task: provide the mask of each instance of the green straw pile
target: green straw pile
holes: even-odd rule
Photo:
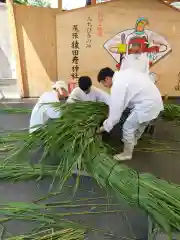
[[[38,164],[33,167],[31,166],[27,163],[20,163],[22,164],[15,163],[17,164],[12,163],[10,164],[2,165],[0,168],[0,179],[3,180],[21,181],[26,180],[34,179],[39,179],[43,177],[53,177],[53,175],[56,175],[61,174],[59,170],[56,174],[56,168],[57,167],[48,165],[49,166],[44,166],[42,170],[42,165]]]
[[[164,106],[164,110],[162,114],[162,117],[167,120],[173,121],[173,120],[178,122],[179,124],[180,118],[180,106],[175,104],[165,104]]]
[[[27,235],[18,236],[6,239],[9,240],[45,240],[84,240],[85,236],[85,234],[83,230],[79,229],[74,229],[68,228],[70,229],[66,229],[54,231],[53,229],[48,229],[44,231],[39,232],[35,234],[31,234]]]
[[[96,198],[87,198],[85,199],[80,199],[64,201],[59,201],[48,203],[38,203],[45,199],[39,199],[33,202],[35,203],[16,202],[12,202],[0,204],[0,223],[1,225],[6,222],[12,220],[20,220],[24,222],[31,222],[36,223],[37,227],[31,230],[31,234],[24,234],[19,236],[8,238],[8,240],[31,239],[58,239],[62,240],[69,239],[75,240],[84,239],[86,234],[90,231],[100,232],[107,235],[111,233],[102,229],[96,229],[92,227],[86,225],[82,223],[74,222],[67,219],[72,216],[89,215],[109,214],[114,213],[118,213],[122,212],[117,204],[112,204],[113,209],[111,209],[111,204],[106,202],[99,204],[94,203],[96,200]],[[65,211],[59,212],[60,209],[66,209],[66,213]],[[102,196],[101,199],[110,200]],[[114,206],[118,206],[118,209],[115,209]],[[61,193],[56,193],[57,196]],[[83,209],[86,208],[86,211]],[[79,211],[76,210],[79,209]]]
[[[102,103],[86,102],[78,102],[73,104],[63,104],[55,107],[63,113],[62,117],[47,124],[34,133],[22,138],[19,137],[19,145],[14,148],[13,155],[5,161],[19,160],[28,158],[30,152],[42,146],[44,150],[40,160],[42,164],[47,163],[48,159],[53,159],[57,164],[55,178],[59,177],[59,188],[61,189],[64,184],[71,174],[73,169],[77,167],[78,177],[81,170],[85,170],[96,179],[100,186],[106,188],[111,187],[118,196],[122,197],[131,204],[136,205],[145,210],[159,225],[165,232],[170,233],[173,229],[180,230],[180,187],[173,184],[156,178],[149,174],[139,174],[135,171],[114,161],[111,154],[111,149],[102,142],[101,137],[96,134],[96,130],[107,116],[108,112],[107,106]],[[79,181],[77,177],[77,186]],[[162,116],[166,118],[167,115]]]

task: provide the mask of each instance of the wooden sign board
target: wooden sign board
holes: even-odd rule
[[[83,75],[87,75],[91,77],[95,86],[103,88],[97,81],[97,74],[100,69],[107,66],[115,70],[121,56],[126,55],[123,45],[124,43],[130,50],[132,41],[140,41],[143,47],[147,48],[148,54],[153,64],[151,71],[158,73],[157,84],[161,91],[162,95],[167,94],[170,96],[180,96],[180,80],[178,75],[180,71],[179,63],[180,49],[179,41],[180,37],[180,13],[163,4],[161,1],[155,0],[151,1],[147,0],[138,1],[138,0],[119,0],[105,3],[79,10],[67,12],[57,15],[56,19],[57,39],[58,76],[58,78],[68,81],[72,74],[75,78]],[[154,52],[154,49],[158,49],[158,52]]]

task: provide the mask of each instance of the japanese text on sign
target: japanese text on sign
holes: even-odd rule
[[[80,50],[79,41],[79,30],[78,25],[73,25],[72,30],[72,42],[71,46],[72,50],[72,73],[71,75],[73,79],[75,79],[79,77],[79,48]]]
[[[92,26],[92,18],[90,17],[88,17],[87,22],[87,35],[86,44],[86,48],[91,48],[91,43],[92,39],[91,41]]]
[[[97,34],[98,36],[102,36],[103,34],[102,21],[103,23],[103,16],[101,12],[98,12],[98,21]]]

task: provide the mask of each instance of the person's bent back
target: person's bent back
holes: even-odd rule
[[[149,121],[156,118],[159,114],[159,112],[163,110],[163,104],[161,95],[158,89],[155,84],[151,81],[149,79],[149,75],[140,72],[133,69],[133,72],[131,69],[127,69],[116,73],[116,74],[113,84],[113,89],[114,94],[117,94],[117,98],[116,101],[118,105],[124,105],[123,108],[129,107],[134,110],[137,111],[140,124],[142,122],[144,122]],[[121,94],[119,97],[119,91],[117,91],[121,89]]]
[[[130,114],[123,125],[123,136],[124,148],[123,152],[114,156],[115,159],[120,161],[125,160],[131,160],[134,148],[138,140],[151,120],[153,120],[158,117],[159,113],[163,110],[163,104],[160,92],[156,86],[151,80],[149,74],[141,71],[142,67],[138,64],[134,68],[133,61],[128,63],[129,65],[127,68],[118,72],[114,73],[114,71],[108,67],[101,70],[98,75],[98,81],[102,83],[106,87],[111,88],[111,92],[109,110],[109,114],[108,118],[104,121],[103,125],[98,131],[99,133],[105,131],[110,132],[113,128],[119,121],[122,115],[123,111],[127,108],[132,109]]]
[[[33,109],[31,114],[29,132],[31,133],[38,129],[50,119],[60,118],[61,114],[60,112],[55,110],[52,106],[51,103],[55,103],[58,102],[63,99],[67,96],[67,87],[64,81],[58,81],[51,87],[53,87],[53,91],[45,92],[45,93],[41,95]]]

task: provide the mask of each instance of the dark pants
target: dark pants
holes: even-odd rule
[[[114,127],[110,133],[104,132],[102,137],[103,141],[108,142],[109,142],[109,139],[107,138],[113,138],[118,139],[118,141],[122,139],[123,135],[122,128],[123,130],[123,125],[128,117],[130,113],[130,109],[127,108],[123,113],[120,120],[118,124],[114,126]]]
[[[116,138],[121,139],[123,138],[123,134],[122,129],[123,129],[123,125],[127,119],[131,112],[131,111],[128,107],[123,113],[119,122],[115,127],[114,125],[114,127],[110,133],[106,133],[106,131],[103,135],[103,140],[107,141],[107,138],[111,136]],[[155,120],[154,120],[152,121],[151,121],[147,127],[146,126],[145,133],[152,135],[151,136],[154,134],[155,124]]]

